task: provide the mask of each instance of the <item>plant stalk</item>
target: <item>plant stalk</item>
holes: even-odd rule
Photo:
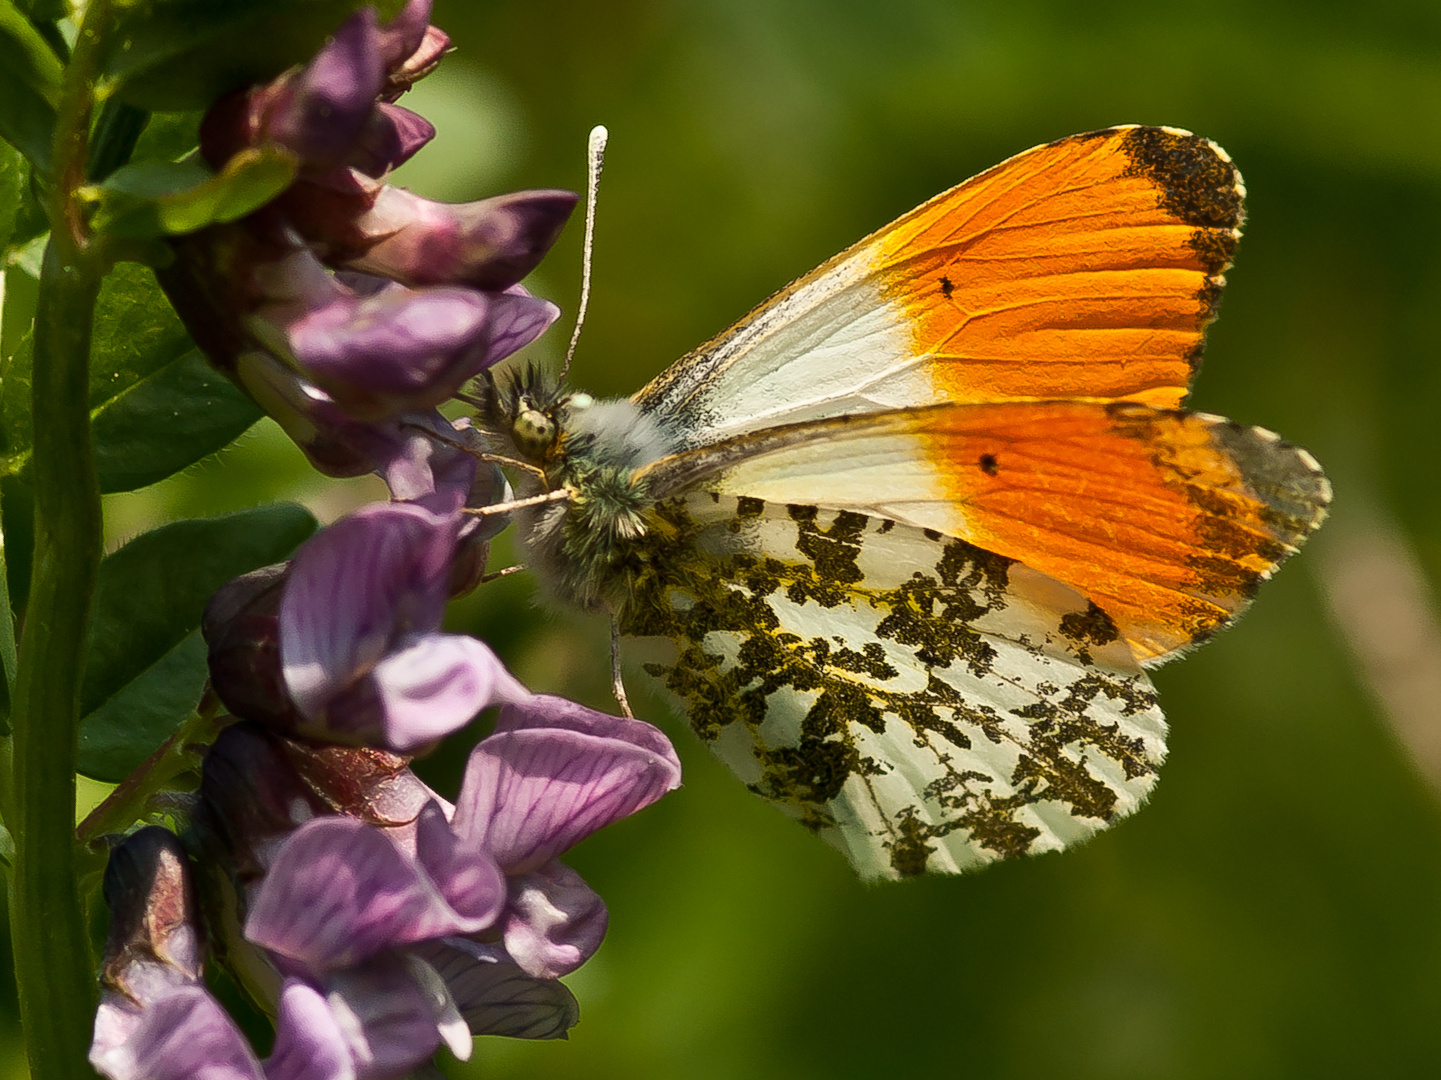
[[[90,606],[101,555],[102,519],[88,405],[88,374],[94,310],[105,266],[93,246],[77,191],[85,184],[86,155],[98,78],[100,45],[114,18],[110,0],[93,0],[87,10],[62,87],[52,159],[50,221],[53,228],[43,264],[35,323],[32,385],[35,518],[32,582],[21,641],[12,715],[16,858],[11,888],[12,942],[20,1010],[33,1080],[94,1080],[87,1058],[96,1001],[96,969],[78,887],[74,821],[79,691],[86,653]]]
[[[99,283],[57,250],[67,245],[58,231],[47,248],[37,314],[33,384],[35,429],[33,468],[36,494],[35,542],[32,585],[22,639],[12,722],[17,813],[13,828],[17,851],[11,898],[12,941],[19,1001],[33,1080],[93,1076],[86,1059],[95,1005],[95,970],[79,896],[73,831],[80,677],[84,664],[90,603],[101,554],[101,516],[87,401],[90,331]]]

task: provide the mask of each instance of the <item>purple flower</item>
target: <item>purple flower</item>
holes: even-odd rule
[[[494,734],[480,743],[470,757],[454,819],[455,830],[469,847],[490,851],[507,874],[524,874],[540,868],[599,828],[643,808],[680,784],[680,765],[669,742],[659,730],[642,721],[600,713],[562,698],[538,695],[502,708]]]
[[[462,937],[497,927],[509,961],[534,978],[556,978],[578,968],[598,947],[607,926],[604,904],[581,878],[555,858],[591,833],[650,804],[679,784],[680,765],[663,734],[643,722],[604,715],[559,698],[537,696],[503,709],[497,731],[473,750],[452,821],[440,800],[428,801],[412,828],[380,833],[356,819],[321,818],[304,823],[279,848],[251,905],[245,937],[313,972],[331,971],[373,959],[387,950],[433,939]]]
[[[275,360],[271,355],[252,351],[238,356],[234,378],[279,424],[321,472],[334,477],[351,477],[375,471],[385,479],[395,499],[420,500],[448,486],[453,493],[464,492],[476,466],[476,456],[459,447],[474,447],[475,437],[466,420],[450,421],[433,409],[403,412],[378,423],[353,420],[329,395]],[[452,505],[449,501],[430,507],[438,510]],[[453,505],[466,503],[460,497]]]
[[[505,669],[487,646],[468,636],[441,633],[439,627],[451,585],[452,558],[463,522],[460,513],[436,514],[417,504],[394,503],[366,507],[328,527],[301,547],[292,564],[279,610],[279,638],[283,675],[290,697],[304,718],[298,731],[325,740],[377,744],[405,753],[421,748],[461,727],[489,705],[523,701],[531,695]]]
[[[174,239],[175,262],[158,275],[186,326],[209,358],[278,419],[322,471],[337,476],[384,469],[394,454],[396,420],[433,409],[474,377],[537,338],[560,314],[555,305],[532,296],[517,285],[550,248],[575,205],[575,195],[558,191],[522,192],[458,206],[427,201],[383,182],[385,174],[424,145],[435,133],[426,120],[394,104],[394,99],[439,62],[449,38],[428,24],[429,0],[412,0],[391,23],[381,26],[371,8],[356,12],[309,64],[216,103],[200,128],[202,156],[218,170],[237,153],[261,147],[288,155],[298,164],[297,180],[276,199],[245,219]]]
[[[313,819],[296,830],[280,848],[250,906],[245,929],[246,938],[317,973],[353,967],[385,951],[434,938],[474,933],[492,926],[505,904],[505,884],[499,869],[484,853],[472,853],[464,860],[455,858],[445,815],[436,802],[429,802],[417,821],[415,854],[404,852],[388,835],[352,817],[334,816]]]
[[[288,694],[283,678],[279,647],[279,607],[286,579],[287,563],[260,569],[230,581],[212,596],[202,617],[202,633],[206,643],[211,685],[227,709],[235,716],[262,723],[281,731],[295,730],[306,721]]]
[[[280,1023],[275,1052],[266,1064],[267,1077],[321,1075],[294,1071],[306,1054],[349,1064],[358,1080],[398,1077],[429,1058],[442,1043],[464,1058],[474,1033],[543,1038],[561,1037],[577,1018],[574,998],[553,979],[576,968],[595,951],[606,929],[605,906],[575,873],[552,858],[586,835],[654,801],[679,783],[679,764],[663,734],[642,722],[606,716],[560,699],[532,696],[503,710],[500,729],[474,749],[457,809],[431,793],[395,758],[356,748],[314,748],[245,725],[226,730],[207,756],[201,787],[202,829],[209,856],[233,868],[232,914],[223,919],[230,958],[256,990],[280,1000]]]
[[[173,240],[176,256],[161,281],[205,353],[279,421],[321,471],[334,476],[381,474],[394,498],[344,517],[309,540],[290,562],[237,578],[215,594],[203,617],[213,688],[234,718],[206,754],[190,842],[215,950],[242,986],[278,1019],[273,1053],[261,1062],[205,987],[188,860],[172,834],[144,829],[118,847],[106,880],[113,922],[91,1060],[111,1080],[396,1080],[423,1066],[442,1045],[464,1059],[476,1034],[562,1038],[579,1017],[575,998],[557,980],[593,956],[608,928],[605,904],[559,856],[590,833],[649,804],[679,784],[679,762],[664,735],[648,725],[528,692],[480,640],[441,631],[445,603],[482,580],[490,542],[508,516],[476,513],[510,497],[504,474],[480,457],[476,432],[436,410],[466,382],[537,338],[559,312],[518,285],[551,245],[576,202],[569,192],[524,192],[453,207],[385,185],[384,175],[434,137],[432,126],[394,101],[441,60],[449,39],[429,24],[429,0],[412,0],[385,26],[370,9],[355,13],[309,64],[215,104],[202,123],[202,154],[218,169],[239,152],[261,147],[295,162],[296,183],[250,217]],[[501,706],[496,731],[474,748],[456,806],[427,788],[407,762],[491,706]]]
[[[252,994],[280,1012],[275,1049],[265,1068],[267,1078],[352,1076],[372,1080],[401,1076],[428,1058],[443,1041],[462,1057],[469,1053],[470,1035],[440,976],[421,961],[395,950],[417,926],[438,929],[483,925],[494,917],[474,907],[458,911],[440,898],[430,877],[389,837],[414,834],[423,819],[444,811],[441,802],[396,758],[363,748],[308,747],[247,724],[225,730],[206,756],[197,828],[202,864],[212,867],[210,909],[231,969]],[[277,903],[296,919],[274,944],[323,961],[310,966],[283,951],[269,952],[244,939],[240,927],[258,917],[263,925]],[[464,905],[466,879],[456,872],[451,893]],[[294,892],[307,881],[319,887]]]
[[[319,249],[328,262],[350,269],[379,275],[412,285],[462,283],[479,289],[506,290],[534,269],[555,241],[574,208],[577,196],[561,189],[515,192],[463,205],[430,201],[396,186],[358,182],[349,192],[301,181],[283,194],[280,204],[301,235]]]
[[[104,894],[112,916],[102,971],[102,990],[89,1057],[96,1070],[113,1080],[169,1080],[200,1076],[212,1080],[261,1080],[260,1065],[239,1030],[205,988],[202,978],[202,944],[188,860],[177,836],[159,827],[144,827],[113,850],[105,875]]]
[[[146,1004],[125,1041],[113,1042],[101,1030],[102,1019],[98,1015],[96,1037],[91,1047],[90,1062],[98,1072],[115,1080],[263,1080],[264,1073],[247,1041],[221,1006],[200,983],[178,988]]]
[[[495,732],[472,751],[452,822],[460,851],[491,856],[507,877],[508,897],[502,924],[505,949],[520,969],[535,977],[554,978],[574,970],[594,952],[606,930],[607,916],[602,900],[571,870],[555,858],[593,832],[646,806],[680,784],[680,764],[667,738],[645,722],[599,713],[561,698],[539,695],[502,708]]]
[[[134,834],[114,851],[105,881],[112,922],[104,971],[105,986],[89,1057],[96,1070],[114,1080],[388,1080],[405,1074],[428,1059],[444,1040],[460,1058],[469,1055],[471,1032],[452,999],[442,976],[421,958],[398,956],[351,967],[315,984],[292,976],[279,985],[276,1039],[271,1057],[262,1063],[201,979],[197,923],[187,861],[177,836],[151,826]],[[380,832],[354,821],[354,825],[378,837]],[[490,987],[497,1000],[506,992]]]

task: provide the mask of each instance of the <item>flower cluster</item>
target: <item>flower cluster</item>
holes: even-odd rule
[[[576,1002],[556,979],[578,968],[599,946],[608,922],[604,902],[557,856],[593,831],[656,800],[679,782],[679,764],[663,735],[640,721],[606,716],[560,699],[536,696],[502,709],[495,732],[475,747],[455,806],[424,786],[399,757],[382,752],[300,743],[248,722],[225,729],[206,758],[195,842],[210,879],[203,882],[216,949],[252,993],[277,1011],[276,1044],[263,1064],[203,984],[195,894],[185,853],[175,835],[154,826],[133,834],[112,854],[105,890],[113,914],[91,1062],[113,1080],[165,1080],[202,1074],[259,1080],[377,1080],[405,1075],[444,1045],[465,1059],[474,1034],[550,1039],[564,1034],[577,1018]]]
[[[105,888],[112,915],[91,1062],[111,1080],[204,1076],[235,1080],[385,1080],[412,1072],[444,1045],[466,1058],[474,1034],[559,1038],[577,1019],[576,1001],[558,981],[594,954],[608,925],[604,902],[558,857],[590,833],[644,807],[680,784],[679,762],[666,738],[652,726],[528,691],[482,641],[440,629],[447,599],[476,588],[504,514],[486,514],[509,493],[503,474],[473,453],[472,431],[437,410],[462,384],[537,337],[559,313],[517,284],[548,249],[575,202],[568,192],[526,192],[459,207],[430,203],[385,183],[386,173],[431,138],[432,128],[394,99],[440,60],[448,40],[429,24],[429,0],[413,0],[386,26],[368,9],[352,17],[309,64],[216,104],[202,124],[202,150],[213,167],[256,147],[291,155],[298,178],[278,199],[247,217],[181,238],[162,283],[206,354],[276,418],[326,474],[377,472],[389,484],[392,500],[364,507],[316,534],[289,562],[235,579],[213,597],[203,620],[213,690],[232,720],[207,752],[191,827],[181,837],[155,826],[134,833],[114,848]],[[494,732],[474,747],[454,805],[423,784],[408,762],[492,707],[499,710]],[[262,1061],[204,984],[205,958],[215,956],[277,1021],[273,1052]]]
[[[459,206],[428,201],[385,182],[385,176],[434,137],[432,125],[394,100],[440,61],[449,39],[428,23],[430,0],[411,0],[393,22],[382,26],[369,8],[355,14],[308,65],[213,105],[201,126],[201,153],[216,170],[243,153],[265,150],[295,163],[297,179],[276,200],[238,222],[215,225],[174,241],[175,260],[157,275],[193,337],[211,360],[274,417],[322,472],[335,477],[381,471],[405,499],[424,494],[432,484],[423,457],[436,438],[416,438],[417,429],[456,439],[435,408],[482,371],[531,342],[559,316],[554,304],[531,296],[518,282],[539,263],[573,210],[577,197],[568,191],[525,191]]]

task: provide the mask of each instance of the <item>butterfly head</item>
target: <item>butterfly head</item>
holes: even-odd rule
[[[596,468],[627,474],[673,450],[673,441],[657,421],[626,399],[596,401],[590,394],[567,389],[555,373],[531,366],[502,379],[488,378],[480,416],[484,428],[503,444],[501,449],[542,470],[554,484],[571,482],[575,471],[586,473]]]
[[[488,377],[482,417],[487,429],[506,442],[519,458],[544,469],[553,464],[562,453],[570,419],[575,412],[589,407],[593,402],[588,394],[567,391],[557,376],[539,367],[528,366],[502,382]]]
[[[517,493],[523,496],[567,489],[569,497],[519,513],[520,533],[530,564],[558,595],[584,608],[616,608],[627,591],[635,544],[646,531],[645,518],[651,499],[638,470],[673,451],[676,441],[658,421],[630,399],[596,400],[584,393],[568,390],[554,373],[530,366],[499,378],[488,378],[479,418],[497,451],[529,467],[515,475]]]

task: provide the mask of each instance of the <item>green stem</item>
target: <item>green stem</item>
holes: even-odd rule
[[[84,665],[90,604],[101,555],[101,513],[88,406],[88,367],[94,310],[104,267],[91,245],[82,207],[74,195],[85,182],[86,153],[98,74],[99,47],[113,17],[109,0],[95,0],[89,5],[62,88],[53,153],[51,235],[42,270],[34,334],[33,399],[35,520],[32,581],[21,643],[12,716],[16,855],[11,897],[12,943],[21,1016],[33,1080],[77,1080],[94,1075],[86,1060],[96,1001],[95,967],[79,894],[73,829],[80,675]]]
[[[17,856],[12,890],[12,938],[21,1013],[34,1080],[92,1075],[86,1061],[95,1001],[94,966],[77,889],[73,835],[80,673],[84,664],[90,600],[101,554],[101,517],[87,402],[90,331],[99,282],[62,255],[63,235],[57,230],[46,253],[35,331],[34,401],[36,518],[33,580],[22,639],[13,716]]]

